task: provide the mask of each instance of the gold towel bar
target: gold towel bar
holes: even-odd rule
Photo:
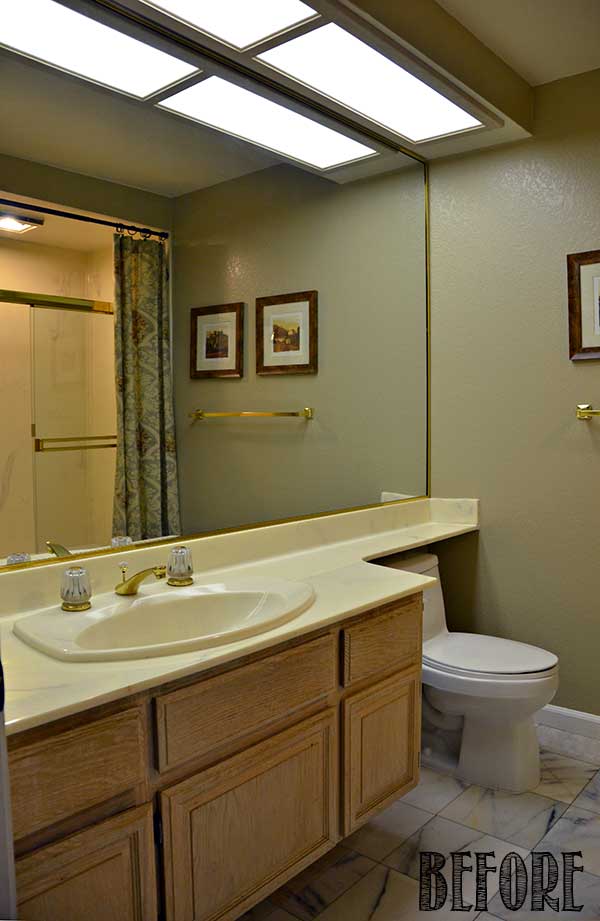
[[[230,412],[208,412],[201,410],[197,410],[189,414],[194,421],[215,418],[264,417],[298,417],[307,420],[312,420],[314,417],[314,408],[307,407],[298,411],[252,411]]]
[[[600,410],[594,410],[591,404],[578,404],[576,411],[576,416],[578,420],[584,420],[584,421],[592,419],[595,416],[600,416]]]
[[[34,439],[34,449],[36,453],[50,452],[88,450],[104,448],[117,448],[116,435],[110,435],[108,436],[92,436],[37,438]],[[98,443],[87,444],[83,442],[104,442]],[[48,444],[54,444],[57,446],[48,447]]]

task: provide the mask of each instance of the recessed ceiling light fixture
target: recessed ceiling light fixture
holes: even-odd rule
[[[51,0],[1,0],[0,5],[0,45],[68,72],[139,98],[143,98],[196,72],[197,68],[168,54]]]
[[[378,152],[369,147],[286,107],[217,76],[212,76],[160,102],[159,106],[262,147],[323,170],[372,156]]]
[[[315,10],[299,0],[142,0],[149,6],[172,15],[181,21],[238,49],[243,49],[310,19],[318,15]]]
[[[34,229],[44,224],[44,220],[27,216],[27,217],[4,212],[0,212],[0,231],[4,231],[12,233],[21,234]]]
[[[422,81],[370,46],[336,24],[330,23],[288,41],[258,55],[257,59],[374,122],[415,143],[481,126],[481,122]]]

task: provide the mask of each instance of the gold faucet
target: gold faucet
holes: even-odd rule
[[[48,550],[56,557],[61,558],[68,557],[72,555],[70,551],[65,547],[59,543],[52,541],[48,540],[45,542]]]
[[[126,578],[128,566],[121,565],[122,580],[115,588],[115,592],[119,595],[129,596],[137,594],[141,583],[150,576],[154,575],[156,579],[165,579],[167,570],[166,566],[158,566],[145,569],[135,574],[128,579]]]

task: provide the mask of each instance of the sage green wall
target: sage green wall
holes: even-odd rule
[[[168,229],[171,224],[172,200],[153,193],[86,176],[38,163],[0,154],[0,190],[16,196],[21,195],[40,199],[55,204],[99,213],[134,222],[146,223],[153,227]]]
[[[600,422],[585,423],[575,420],[575,404],[589,401],[600,408],[600,362],[570,362],[568,355],[566,253],[600,249],[600,131],[595,114],[600,93],[600,71],[537,88],[535,140],[431,164],[433,495],[481,497],[481,531],[479,537],[460,538],[439,549],[451,628],[495,634],[544,646],[561,656],[561,684],[556,704],[599,714],[600,580]]]
[[[184,531],[197,531],[378,502],[382,489],[417,494],[425,492],[426,405],[425,380],[424,197],[422,168],[417,166],[386,176],[343,187],[290,166],[278,166],[180,198],[176,203],[174,223],[174,358],[178,448]],[[319,374],[259,377],[255,374],[255,297],[311,289],[319,291]],[[189,318],[191,306],[216,305],[236,301],[246,301],[245,371],[243,380],[189,380]],[[239,420],[189,424],[189,410],[296,409],[315,406],[316,420]]]

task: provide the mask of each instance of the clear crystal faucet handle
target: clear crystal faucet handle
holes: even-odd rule
[[[172,586],[188,586],[193,584],[193,565],[191,551],[188,547],[183,546],[179,546],[172,549],[169,555],[167,567],[168,584]]]
[[[70,612],[79,612],[87,610],[91,608],[91,598],[92,594],[89,574],[85,568],[77,566],[67,568],[62,574],[61,588],[62,610]]]

